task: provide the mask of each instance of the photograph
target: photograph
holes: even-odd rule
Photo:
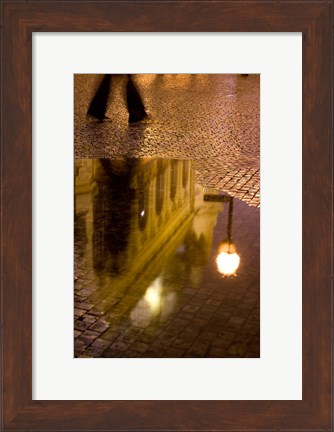
[[[74,294],[74,358],[260,358],[260,75],[247,73],[229,74],[74,74]]]

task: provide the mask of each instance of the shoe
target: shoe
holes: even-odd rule
[[[146,114],[142,119],[136,119],[132,117],[129,118],[129,124],[130,126],[134,126],[142,124],[147,124],[151,122],[152,121],[152,117],[150,115]]]

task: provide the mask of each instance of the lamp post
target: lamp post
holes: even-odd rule
[[[218,248],[218,254],[216,258],[217,269],[222,275],[226,276],[230,276],[235,275],[240,263],[240,256],[236,252],[236,246],[232,239],[232,230],[233,208],[233,197],[229,197],[229,210],[228,217],[227,234],[227,238],[222,242],[220,244]]]
[[[232,230],[233,208],[233,197],[219,195],[205,194],[204,197],[204,201],[219,202],[229,202],[229,208],[227,230],[227,235],[225,240],[219,244],[218,253],[216,259],[217,268],[220,273],[225,276],[231,276],[235,275],[240,263],[240,256],[236,252],[236,246],[232,240]]]

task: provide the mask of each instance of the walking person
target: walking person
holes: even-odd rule
[[[110,90],[112,81],[112,74],[106,74],[102,80],[90,104],[87,112],[87,116],[91,116],[101,121],[108,118],[106,115]],[[129,116],[128,121],[130,125],[141,121],[148,116],[146,110],[139,92],[132,79],[131,74],[127,75],[126,92],[126,104]]]

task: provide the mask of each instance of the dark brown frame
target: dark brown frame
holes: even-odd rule
[[[2,429],[8,431],[18,430],[33,431],[74,430],[78,431],[117,430],[213,430],[218,431],[311,430],[324,431],[333,430],[332,415],[332,348],[331,344],[333,236],[332,227],[333,156],[332,137],[333,96],[332,81],[333,35],[333,1],[297,1],[293,0],[271,1],[126,1],[27,1],[3,0],[1,5],[2,19],[2,80],[1,84],[2,136],[2,337],[2,385]],[[132,31],[169,32],[303,32],[303,397],[302,401],[31,401],[32,383],[32,165],[32,32],[48,32]]]

